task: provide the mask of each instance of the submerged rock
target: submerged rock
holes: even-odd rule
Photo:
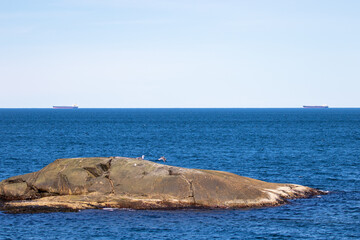
[[[164,209],[189,208],[247,208],[282,205],[289,199],[310,197],[315,195],[324,194],[322,191],[300,185],[271,183],[249,178],[226,172],[209,170],[191,169],[170,166],[139,159],[120,157],[113,157],[107,158],[99,157],[97,158],[85,158],[59,159],[36,172],[9,178],[0,182],[0,197],[1,203],[0,210],[11,212],[64,211],[100,208]]]

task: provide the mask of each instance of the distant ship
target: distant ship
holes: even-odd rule
[[[310,106],[304,105],[303,108],[330,108],[326,105],[312,106]]]
[[[77,105],[74,105],[70,106],[53,106],[53,109],[78,109],[78,106]]]

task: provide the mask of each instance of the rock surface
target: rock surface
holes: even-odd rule
[[[0,182],[0,197],[2,201],[0,209],[9,212],[63,211],[76,211],[81,209],[104,208],[162,209],[187,208],[247,208],[280,205],[286,203],[288,199],[311,197],[315,195],[324,194],[322,191],[300,185],[271,183],[249,178],[226,172],[175,167],[138,159],[121,157],[98,157],[96,158],[85,158],[59,159],[36,172],[9,178]]]

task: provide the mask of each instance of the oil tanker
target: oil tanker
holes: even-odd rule
[[[319,106],[316,105],[312,106],[304,105],[303,108],[330,108],[326,105],[317,105]]]
[[[77,105],[74,105],[70,106],[53,106],[53,109],[78,109],[78,106]]]

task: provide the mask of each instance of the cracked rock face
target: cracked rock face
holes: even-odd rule
[[[0,182],[0,198],[3,202],[0,207],[4,211],[13,212],[60,211],[111,207],[118,208],[149,209],[200,208],[243,208],[269,206],[274,206],[282,204],[288,199],[309,197],[315,195],[323,194],[324,192],[300,185],[269,183],[226,172],[206,170],[189,169],[158,164],[153,162],[131,158],[116,157],[108,158],[89,158],[59,159],[37,172],[13,177]]]

